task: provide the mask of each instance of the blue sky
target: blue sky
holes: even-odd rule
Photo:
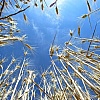
[[[31,3],[30,5],[32,6],[24,12],[26,15],[29,21],[25,22],[23,17],[23,12],[15,16],[13,16],[18,22],[17,27],[22,31],[19,33],[14,33],[17,35],[21,36],[25,34],[26,34],[27,38],[25,39],[25,43],[27,43],[34,47],[35,47],[35,49],[34,53],[29,52],[28,58],[29,58],[28,62],[30,66],[28,66],[28,69],[35,69],[35,70],[39,77],[35,81],[39,83],[42,80],[39,80],[41,73],[47,69],[50,65],[51,64],[51,60],[49,54],[49,49],[53,41],[55,34],[57,33],[54,43],[55,44],[61,48],[63,48],[65,42],[69,40],[70,38],[70,30],[75,30],[74,35],[74,37],[79,37],[77,29],[79,25],[81,29],[80,38],[91,38],[97,21],[98,23],[97,28],[95,33],[95,37],[99,37],[100,39],[100,15],[100,11],[95,13],[91,14],[90,18],[90,22],[89,21],[88,17],[83,19],[80,17],[83,15],[89,13],[86,2],[86,0],[58,0],[57,5],[59,12],[58,16],[55,11],[55,6],[50,8],[49,5],[55,1],[53,0],[46,0],[47,2],[48,7],[45,6],[43,12],[41,9],[40,4],[38,4],[38,7],[33,6],[35,4]],[[9,66],[10,61],[12,58],[13,57],[17,58],[18,62],[23,61],[23,57],[25,57],[23,53],[23,50],[25,50],[25,46],[20,42],[15,42],[10,45],[2,47],[0,47],[0,58],[8,57],[6,59],[6,63],[4,63],[4,71],[6,68],[8,64]],[[80,41],[74,39],[73,38],[71,42],[76,46],[83,49],[88,49],[89,43],[82,44]],[[91,5],[92,11],[98,8],[100,3],[100,0],[94,3],[92,0],[89,0]],[[80,83],[80,86],[83,85],[83,84],[79,78],[75,77],[78,84]],[[68,69],[73,78],[73,69],[70,67],[68,67]],[[62,64],[58,62],[56,62],[57,66],[62,69]],[[84,69],[88,70],[86,71],[91,71],[91,69],[86,66],[84,66]],[[11,9],[11,12],[10,9],[7,13],[15,12],[15,10]],[[78,68],[74,64],[73,62],[72,65],[75,67],[73,68]],[[11,66],[12,67],[16,65],[16,63]],[[98,51],[97,54],[100,54],[100,51]],[[92,94],[95,92],[91,91],[91,95]],[[78,49],[76,49],[73,47],[71,48],[73,48],[78,51]],[[88,74],[84,77],[87,78]],[[91,23],[92,28],[91,26],[90,28],[90,24]],[[85,58],[84,56],[82,60]],[[79,57],[81,57],[80,54]],[[93,65],[91,64],[90,64],[91,66]],[[15,72],[14,76],[16,74]],[[84,87],[81,88],[84,89]]]
[[[94,30],[95,23],[99,18],[98,14],[94,14],[90,17],[91,23],[93,27],[92,30],[90,27],[88,18],[81,20],[81,18],[80,18],[83,14],[87,14],[88,12],[87,6],[85,0],[58,0],[58,1],[57,5],[59,10],[59,14],[57,15],[55,12],[55,6],[50,8],[51,7],[45,7],[43,11],[41,10],[40,6],[36,7],[35,8],[31,3],[32,7],[28,9],[24,12],[27,16],[28,20],[27,24],[23,19],[23,13],[21,13],[14,17],[14,18],[18,20],[18,28],[20,28],[22,34],[26,34],[28,38],[26,40],[29,44],[36,47],[36,51],[35,51],[34,55],[29,55],[29,56],[31,60],[31,68],[34,69],[41,69],[43,70],[47,68],[50,64],[49,52],[49,48],[53,40],[55,34],[57,31],[57,35],[54,43],[62,47],[66,41],[70,38],[69,31],[70,30],[78,29],[77,28],[79,24],[81,28],[81,37],[91,37],[92,32],[93,34],[93,28]],[[14,46],[11,45],[10,47],[2,48],[1,53],[2,54],[9,56],[10,56],[12,52],[16,57],[22,57],[22,51],[23,49],[22,44],[16,42]],[[92,9],[96,9],[98,6],[98,4],[100,1],[96,1],[98,2],[94,4],[93,2],[91,3]],[[47,4],[49,5],[54,2],[52,1],[54,0],[47,0]],[[99,36],[100,36],[98,32],[99,32],[99,23],[97,28],[96,35]],[[74,35],[74,36],[78,36],[77,31],[76,31]],[[79,46],[82,46],[80,43]],[[6,48],[9,49],[6,51]],[[5,52],[2,52],[3,49]],[[9,50],[9,53],[6,53],[8,52]],[[81,21],[81,25],[80,23]]]

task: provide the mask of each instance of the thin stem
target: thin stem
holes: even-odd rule
[[[27,7],[24,9],[17,12],[4,17],[1,17],[0,20],[3,20],[7,18],[15,15],[24,11],[30,7],[29,5],[28,7]]]

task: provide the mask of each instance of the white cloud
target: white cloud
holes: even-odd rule
[[[34,30],[38,33],[39,31],[38,27],[36,26],[34,22],[32,24]]]
[[[34,22],[32,22],[32,26],[34,31],[35,31],[35,33],[40,41],[39,42],[43,43],[44,41],[44,36],[43,31],[42,33],[39,29],[39,26],[38,28]]]

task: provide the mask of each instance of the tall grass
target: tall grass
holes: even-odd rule
[[[7,62],[6,57],[0,59],[0,68],[1,72],[0,77],[0,99],[3,100],[56,100],[99,100],[100,98],[100,53],[99,55],[100,47],[100,39],[95,36],[96,29],[99,22],[100,21],[97,22],[93,31],[92,38],[88,38],[80,37],[80,27],[77,28],[79,37],[75,37],[72,31],[70,31],[70,37],[71,37],[67,42],[66,40],[63,47],[54,44],[55,36],[52,45],[50,46],[49,53],[51,61],[51,65],[41,74],[41,82],[37,83],[36,79],[38,78],[38,74],[33,70],[27,69],[28,65],[29,67],[28,49],[33,52],[34,48],[25,42],[26,35],[20,36],[14,34],[20,32],[20,31],[17,27],[17,21],[12,18],[12,16],[14,16],[18,14],[19,13],[23,12],[28,8],[30,7],[30,2],[33,2],[30,0],[21,0],[19,1],[15,0],[14,3],[14,7],[13,4],[10,0],[7,2],[6,0],[2,0],[0,3],[1,10],[0,15],[0,45],[1,49],[2,47],[7,45],[12,44],[17,41],[18,41],[24,45],[28,50],[24,50],[23,51],[23,59],[19,60],[13,56],[10,62],[6,63]],[[87,17],[90,18],[90,17],[94,12],[98,13],[100,9],[91,10],[90,1],[86,0],[86,3],[89,10],[89,13],[85,14],[80,17],[83,19]],[[18,12],[11,14],[3,16],[3,11],[4,9],[8,9],[9,7],[8,5],[15,9],[16,6],[17,11]],[[83,45],[86,45],[86,48],[81,48],[76,44],[79,43]],[[40,0],[40,4],[42,1],[42,8],[41,8],[43,11],[43,2],[47,3],[44,1]],[[49,6],[51,7],[57,3],[57,1],[53,3]],[[25,13],[23,17],[24,17],[25,22],[27,19]],[[34,1],[35,6],[38,6],[36,1]],[[56,11],[58,15],[58,8],[56,8]],[[96,2],[96,0],[93,1]],[[25,8],[22,7],[25,6]],[[3,68],[6,67],[6,69]],[[15,75],[16,73],[17,77]]]

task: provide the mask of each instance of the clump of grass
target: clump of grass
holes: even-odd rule
[[[95,47],[95,46],[100,43],[100,39],[92,38],[93,39],[86,38],[88,39],[81,38],[77,38],[82,44],[84,42],[81,40],[85,40],[85,42],[91,42],[94,44],[94,48],[91,44],[89,51],[85,50],[81,48],[80,48],[70,41],[69,44],[67,41],[67,46],[65,42],[65,47],[57,51],[54,48],[53,54],[54,55],[49,57],[51,57],[51,61],[52,65],[51,66],[51,70],[46,72],[47,73],[53,72],[50,74],[49,79],[47,78],[49,85],[48,87],[52,90],[50,91],[52,91],[50,95],[54,97],[51,97],[56,100],[60,99],[61,100],[74,99],[78,100],[80,99],[84,100],[88,100],[96,98],[99,99],[100,93],[100,76],[97,76],[100,74],[100,70],[98,66],[99,62],[100,64],[100,58],[99,60],[100,55],[97,53],[95,52],[99,50]],[[91,91],[95,93],[94,94],[92,97],[91,92]],[[59,67],[58,61],[62,64]],[[53,59],[55,58],[58,59],[58,60]],[[95,50],[92,49],[95,48]],[[75,39],[76,39],[76,37],[74,38]],[[51,56],[51,51],[50,54]],[[88,51],[88,56],[87,54]],[[53,77],[52,75],[53,73]],[[87,47],[88,49],[88,46]],[[54,56],[56,57],[53,57]]]

